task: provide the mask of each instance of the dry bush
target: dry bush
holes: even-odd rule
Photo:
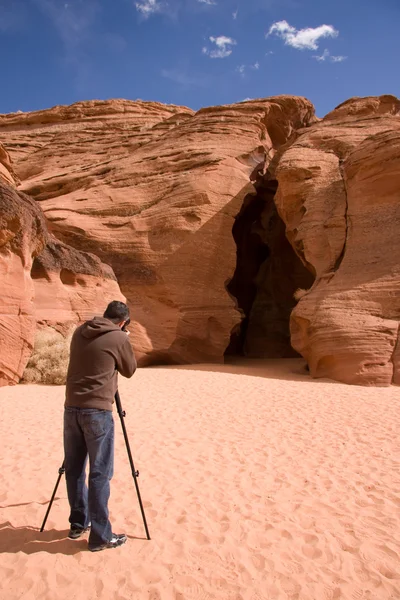
[[[24,383],[39,383],[49,385],[62,385],[66,383],[66,378],[69,359],[70,343],[73,331],[70,331],[66,337],[49,326],[43,329],[37,330],[32,354],[25,369],[21,382]]]
[[[294,294],[294,296],[293,294],[295,300],[298,301],[304,296],[306,295],[309,290],[306,290],[302,288],[298,288]]]

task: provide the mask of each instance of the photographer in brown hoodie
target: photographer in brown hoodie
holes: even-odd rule
[[[110,483],[113,473],[114,449],[114,423],[112,413],[112,406],[117,388],[118,373],[129,378],[134,374],[137,365],[127,333],[123,329],[129,320],[129,310],[126,304],[114,300],[108,305],[103,317],[96,317],[78,327],[72,336],[69,367],[67,377],[64,419],[64,435],[65,469],[68,497],[70,505],[70,539],[77,539],[90,528],[88,544],[91,551],[95,551],[117,547],[126,542],[126,535],[112,533],[108,510],[108,503],[110,492]],[[89,457],[89,486],[85,482],[87,461]]]

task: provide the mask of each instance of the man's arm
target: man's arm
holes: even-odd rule
[[[127,335],[126,338],[122,344],[119,349],[119,354],[116,360],[116,367],[119,373],[123,376],[129,378],[133,375],[136,370],[137,365],[133,350]]]

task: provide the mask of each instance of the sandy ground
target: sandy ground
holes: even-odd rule
[[[400,460],[399,427],[400,388],[364,388],[311,380],[303,373],[301,360],[253,362],[234,366],[204,366],[140,370],[131,381],[121,380],[120,388],[134,460],[141,473],[139,481],[152,540],[144,540],[144,532],[118,417],[116,421],[116,460],[110,507],[114,531],[128,533],[128,543],[119,549],[89,553],[86,540],[68,540],[68,506],[63,478],[44,533],[38,532],[62,462],[63,387],[21,386],[0,389],[0,598],[32,600],[144,599],[149,600],[331,600],[400,599]]]

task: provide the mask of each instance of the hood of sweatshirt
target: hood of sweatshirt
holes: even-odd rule
[[[94,317],[92,320],[88,321],[82,325],[81,330],[81,335],[86,338],[94,338],[102,335],[109,332],[114,331],[121,331],[119,326],[108,319],[103,317]]]

